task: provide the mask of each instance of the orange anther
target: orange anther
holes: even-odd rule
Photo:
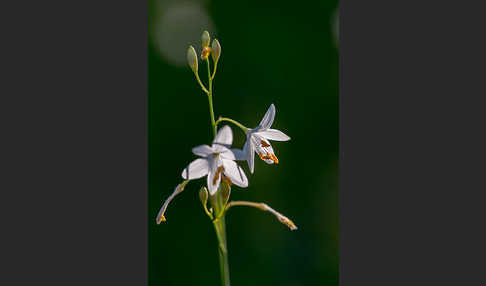
[[[264,147],[268,147],[271,145],[265,142],[266,141],[261,140],[261,146]]]

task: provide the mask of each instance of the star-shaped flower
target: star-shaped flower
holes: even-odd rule
[[[247,138],[242,152],[235,152],[238,156],[237,160],[246,160],[252,174],[254,171],[254,154],[257,153],[262,160],[269,164],[274,164],[279,162],[269,141],[267,140],[286,141],[290,140],[290,137],[278,130],[270,128],[273,123],[276,114],[274,103],[269,108],[258,126],[253,129],[249,129],[247,132]]]
[[[231,128],[228,126],[223,126],[218,132],[213,141],[212,146],[202,145],[196,147],[192,149],[192,152],[202,158],[197,159],[191,162],[182,172],[182,177],[186,180],[198,179],[207,175],[207,182],[209,193],[212,195],[216,193],[220,185],[221,179],[229,180],[232,183],[241,187],[248,187],[248,180],[242,168],[234,162],[235,156],[233,152],[230,148],[233,140],[233,136]]]

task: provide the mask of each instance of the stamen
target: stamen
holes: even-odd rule
[[[258,153],[261,160],[265,160],[264,155],[262,153]]]
[[[206,47],[202,50],[201,55],[201,59],[205,60],[205,58],[206,60],[211,52],[211,48],[210,47]]]
[[[224,181],[230,186],[232,185],[232,181],[227,177],[223,174],[222,176],[222,180]]]
[[[264,147],[268,147],[271,145],[265,142],[266,141],[261,140],[261,146]]]
[[[213,185],[217,185],[216,184],[219,179],[221,175],[224,171],[224,167],[223,166],[219,166],[216,171],[215,177],[213,179]]]
[[[263,155],[263,153],[259,153],[259,156],[261,160],[271,160],[276,164],[280,163],[279,162],[278,158],[272,153],[266,153],[266,155]]]
[[[279,162],[278,158],[273,154],[269,155],[273,158],[270,158],[273,160],[275,164],[278,164]]]

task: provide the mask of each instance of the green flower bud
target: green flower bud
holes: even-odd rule
[[[202,47],[205,48],[209,46],[210,40],[210,36],[208,32],[206,31],[204,31],[201,37]]]
[[[197,73],[198,69],[198,58],[195,50],[193,46],[190,46],[187,51],[187,60],[190,67],[194,73]]]
[[[225,181],[221,183],[221,194],[223,201],[223,206],[227,206],[226,205],[229,200],[230,195],[231,193],[231,189],[230,185],[226,182]]]
[[[205,206],[206,206],[208,198],[208,192],[206,188],[207,187],[202,187],[199,192],[199,196],[200,200],[204,207]]]
[[[218,40],[216,38],[212,43],[212,57],[214,62],[217,62],[219,60],[221,53],[221,47]]]

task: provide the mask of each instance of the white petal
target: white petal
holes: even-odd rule
[[[215,144],[211,147],[214,153],[218,153],[222,154],[227,152],[231,152],[231,150],[227,146],[229,145],[222,145],[217,143],[213,143]],[[227,155],[230,156],[232,155]]]
[[[207,177],[207,180],[208,190],[211,195],[214,195],[219,187],[221,179],[221,174],[217,174],[217,171],[218,167],[222,165],[222,162],[220,158],[216,158],[214,159],[209,161],[209,173]],[[215,179],[216,174],[217,178]]]
[[[223,145],[227,147],[231,146],[233,140],[233,136],[231,128],[227,125],[226,125],[220,129],[219,130],[213,141],[213,145],[218,144]]]
[[[246,142],[248,143],[246,152],[247,150],[248,165],[251,173],[253,174],[254,172],[254,165],[255,149],[253,144],[250,139]]]
[[[225,159],[222,159],[225,170],[224,173],[232,182],[234,184],[241,187],[247,187],[248,185],[248,180],[242,168],[235,163],[234,161]]]
[[[218,176],[215,181],[215,178],[216,172],[210,172],[207,178],[208,192],[209,190],[210,195],[214,195],[218,189],[220,185],[221,179],[221,174],[218,174]],[[214,183],[216,184],[213,184]]]
[[[243,150],[239,149],[231,149],[232,153],[233,153],[235,158],[231,160],[236,160],[240,161],[247,160],[247,153],[245,149],[247,147],[244,147],[244,149]],[[245,146],[248,144],[246,143],[245,143]],[[232,158],[228,158],[226,159],[230,159]],[[226,157],[225,155],[224,157]]]
[[[236,150],[236,152],[238,152],[238,149],[231,149],[224,148],[227,149],[220,153],[220,156],[225,159],[234,160],[236,160],[236,153],[235,155],[234,150]]]
[[[193,161],[184,169],[182,173],[182,177],[186,180],[198,179],[208,174],[208,161],[205,159],[201,159],[201,158]]]
[[[213,149],[210,146],[206,145],[199,145],[201,146],[194,147],[192,150],[192,152],[196,155],[203,157],[207,157],[208,155],[213,153]]]
[[[257,154],[261,154],[265,156],[271,154],[275,154],[273,148],[268,140],[259,135],[261,133],[255,133],[252,137],[252,143],[254,147],[254,149]],[[268,164],[274,164],[274,161],[270,159],[262,159]],[[263,147],[262,142],[264,142],[266,147]]]
[[[262,120],[259,125],[260,129],[266,129],[270,128],[273,123],[276,111],[273,102],[265,114]]]
[[[266,138],[266,139],[278,141],[286,141],[290,140],[290,137],[278,130],[274,129],[267,129],[267,130],[259,132],[257,132],[258,135]]]

